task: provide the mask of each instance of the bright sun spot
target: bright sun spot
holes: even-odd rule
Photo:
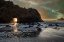
[[[17,18],[13,18],[13,22],[16,23],[17,23]]]

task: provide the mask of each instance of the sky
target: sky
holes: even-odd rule
[[[9,1],[13,1],[15,5],[19,5],[21,7],[29,8],[33,8],[37,9],[40,14],[42,19],[55,19],[64,18],[64,0],[11,0]],[[5,0],[7,1],[9,0]]]

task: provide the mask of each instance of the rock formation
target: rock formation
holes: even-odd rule
[[[57,20],[64,21],[64,18],[59,18],[61,19],[57,19]]]
[[[28,8],[28,9],[17,6],[19,5],[14,5],[12,1],[8,1],[0,0],[0,21],[1,19],[0,24],[1,22],[8,23],[13,19],[11,18],[18,18],[18,22],[39,22],[43,21],[41,18],[41,17],[37,10],[32,8]]]

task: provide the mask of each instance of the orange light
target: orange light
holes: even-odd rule
[[[13,18],[13,23],[14,23],[13,27],[13,31],[14,33],[18,32],[18,30],[16,26],[17,24],[17,18]]]
[[[17,23],[17,18],[13,18],[13,22],[16,23]]]
[[[13,32],[18,32],[17,28],[15,28],[14,27]]]
[[[14,38],[19,38],[16,36],[14,36]]]

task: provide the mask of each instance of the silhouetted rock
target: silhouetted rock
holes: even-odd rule
[[[1,18],[0,19],[0,23],[5,23],[6,21]]]
[[[64,22],[64,18],[61,18],[59,19],[56,20],[63,20]]]
[[[2,4],[4,1],[5,0],[0,0],[0,4]]]
[[[0,18],[2,18],[4,22],[5,20],[7,23],[11,22],[12,18],[18,18],[18,22],[42,22],[44,20],[42,20],[40,15],[36,9],[30,8],[26,9],[26,8],[19,7],[18,5],[14,5],[12,1],[3,1],[5,0],[1,1],[1,0],[0,1],[1,2],[3,3],[0,3]]]

